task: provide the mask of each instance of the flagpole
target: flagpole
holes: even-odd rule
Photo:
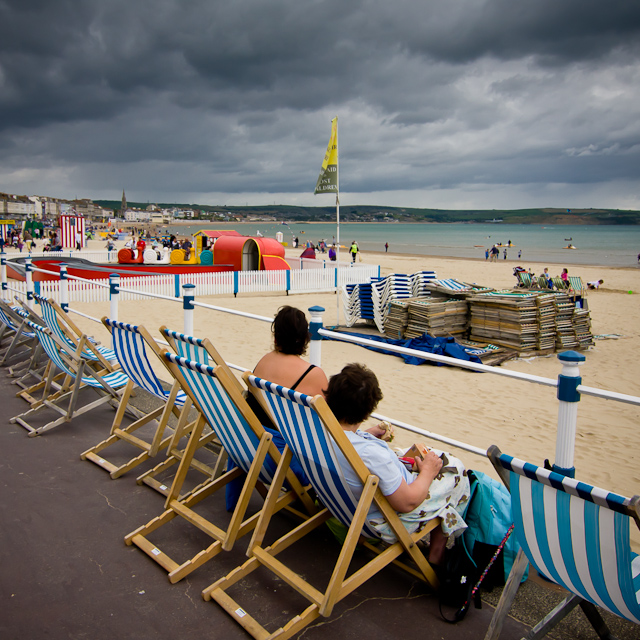
[[[336,116],[332,121],[331,137],[328,145],[314,192],[314,194],[332,192],[336,192],[336,220],[337,224],[336,239],[336,263],[335,267],[336,271],[335,275],[336,291],[336,303],[337,317],[336,324],[340,325],[340,317],[339,304],[340,298],[339,291],[340,257],[340,222],[339,199],[339,179],[338,168],[339,164],[338,155],[338,117]]]

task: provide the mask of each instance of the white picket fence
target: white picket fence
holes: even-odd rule
[[[121,300],[142,300],[146,293],[178,298],[182,296],[181,287],[185,284],[194,284],[198,296],[260,292],[286,292],[291,293],[332,292],[346,284],[356,284],[368,282],[373,278],[380,276],[380,268],[376,265],[351,265],[341,264],[339,268],[332,264],[325,269],[320,262],[312,268],[305,265],[302,269],[274,271],[251,271],[212,273],[190,273],[125,277],[120,278]],[[69,302],[100,302],[109,300],[109,278],[93,280],[77,279],[70,275],[68,281]],[[34,282],[35,293],[60,300],[59,280]],[[11,288],[26,294],[26,282],[12,281]]]

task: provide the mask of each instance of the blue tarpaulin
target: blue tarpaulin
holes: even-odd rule
[[[457,343],[453,337],[433,337],[426,333],[417,338],[405,339],[395,339],[366,334],[353,333],[347,335],[379,342],[390,345],[407,348],[481,364],[481,360],[477,356],[467,353],[463,347]],[[425,360],[417,356],[396,353],[379,347],[359,345],[371,350],[403,358],[406,364],[418,365],[426,363],[442,365],[442,363]]]

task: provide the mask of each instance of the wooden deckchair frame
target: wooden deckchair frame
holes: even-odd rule
[[[50,430],[105,403],[115,403],[119,401],[122,389],[127,383],[127,378],[122,372],[104,371],[100,372],[92,371],[85,375],[86,361],[79,356],[86,347],[86,340],[84,336],[79,340],[77,349],[74,353],[68,352],[69,346],[60,342],[48,329],[28,320],[27,325],[35,330],[50,361],[46,380],[16,395],[21,396],[25,393],[30,394],[36,388],[43,390],[41,399],[34,399],[29,410],[10,419],[12,423],[20,424],[29,432],[28,436],[35,436]],[[46,407],[60,414],[60,418],[37,428],[30,425],[27,419],[39,412]],[[77,405],[80,390],[89,387],[102,394],[99,399],[79,407]],[[52,392],[53,381],[59,377],[55,372],[59,367],[64,378],[57,390]]]
[[[263,540],[274,512],[272,508],[278,496],[292,453],[289,447],[285,450],[247,551],[249,560],[203,590],[204,600],[214,599],[237,622],[256,639],[276,638],[283,640],[294,635],[320,616],[330,616],[335,605],[386,566],[393,563],[436,588],[439,581],[417,543],[440,524],[440,518],[434,518],[421,531],[409,534],[396,513],[380,490],[378,477],[371,474],[353,447],[322,396],[311,398],[284,388],[282,394],[294,394],[304,400],[317,415],[326,431],[345,457],[363,484],[363,490],[327,587],[322,592],[277,558],[278,554],[327,521],[333,514],[326,508],[268,546],[263,547]],[[228,595],[227,590],[260,567],[265,567],[309,601],[309,606],[301,613],[290,618],[288,622],[273,632],[269,632],[242,606]],[[372,545],[363,534],[370,507],[375,504],[384,516],[397,538],[397,542],[382,548]],[[259,390],[250,381],[256,377],[247,373],[243,376],[250,390],[287,439],[286,429],[265,400],[264,393],[270,393],[263,387]],[[358,544],[374,553],[374,558],[350,575],[346,575]],[[404,553],[408,554],[418,569],[397,560]],[[259,381],[269,387],[275,387],[271,382]]]
[[[118,365],[115,359],[108,359],[104,354],[110,350],[100,347],[96,341],[85,333],[74,323],[69,314],[62,309],[52,297],[48,299],[42,296],[36,295],[35,300],[41,306],[42,312],[40,317],[31,309],[26,309],[34,318],[37,323],[48,327],[62,342],[68,341],[70,348],[75,349],[79,340],[84,336],[86,347],[81,353],[81,357],[91,362],[91,367],[99,370],[114,371],[118,369]],[[46,304],[50,309],[45,309]]]
[[[272,441],[273,436],[264,429],[239,390],[237,382],[224,366],[212,367],[174,356],[165,350],[163,354],[167,361],[167,366],[184,391],[189,395],[201,414],[183,454],[162,514],[126,536],[124,541],[128,545],[135,545],[167,571],[170,582],[176,583],[222,551],[230,551],[238,539],[252,530],[257,524],[260,512],[245,518],[254,488],[265,496],[267,492],[260,478],[267,455],[277,464],[282,457]],[[253,460],[247,473],[243,488],[227,529],[223,529],[194,511],[193,507],[209,496],[224,488],[231,481],[242,476],[244,472],[239,466],[208,482],[183,499],[179,498],[180,491],[202,434],[208,412],[181,372],[182,365],[220,382],[223,391],[259,441]],[[214,542],[184,562],[178,563],[147,539],[148,535],[168,523],[179,516],[213,538]],[[290,490],[280,492],[270,507],[276,511],[286,508],[304,518],[305,515],[290,506],[296,499],[300,500],[309,514],[315,513],[316,509],[311,498],[287,465],[285,473]],[[223,426],[212,423],[208,424],[224,444]]]
[[[169,329],[163,324],[159,330],[161,335],[167,340],[173,353],[206,364],[211,362],[215,365],[226,368],[230,379],[237,380],[230,370],[222,357],[208,338],[196,338]],[[172,467],[179,464],[184,454],[184,449],[179,447],[180,440],[189,434],[195,423],[186,424],[184,419],[177,427],[167,450],[167,457],[153,468],[140,475],[136,480],[137,484],[145,484],[165,496],[169,495],[171,482],[163,475],[162,481],[156,478]],[[214,467],[193,457],[190,464],[191,468],[205,476],[204,483],[219,477],[226,462],[227,455],[213,430],[203,432],[197,444],[196,449],[204,448],[217,454],[217,459]],[[181,499],[201,487],[202,483],[181,495]],[[238,381],[238,388],[242,388]]]
[[[0,299],[0,308],[4,317],[1,323],[2,338],[8,330],[12,341],[8,345],[0,349],[0,366],[8,366],[11,375],[21,375],[33,365],[33,356],[39,342],[34,332],[27,331],[26,323],[27,318],[20,316],[7,300]],[[18,369],[22,370],[20,374],[13,373]]]
[[[142,413],[130,404],[131,398],[137,385],[132,376],[136,377],[144,386],[145,372],[138,370],[141,362],[148,361],[146,347],[161,360],[161,348],[143,325],[134,326],[112,321],[105,316],[101,320],[113,337],[114,350],[121,368],[128,373],[130,379],[123,393],[108,437],[81,454],[81,459],[91,461],[107,471],[112,479],[116,479],[169,446],[172,441],[174,430],[165,438],[165,433],[169,426],[169,418],[174,415],[178,421],[177,431],[184,431],[192,403],[189,397],[182,397],[180,403],[176,404],[180,390],[179,384],[174,381],[169,392],[161,395],[156,391],[160,383],[157,377],[143,387],[162,401],[162,405],[147,413]],[[126,461],[118,465],[106,459],[101,452],[119,442],[125,442],[141,451]],[[136,358],[121,361],[118,355],[119,350],[125,350],[133,343],[137,350],[135,337],[127,344],[120,345],[119,341],[114,336],[114,331],[129,333],[132,337],[139,334],[142,351]],[[150,440],[139,437],[134,432],[153,422],[157,423]],[[126,427],[121,426],[127,411],[138,417]],[[153,371],[147,371],[147,376],[155,376]]]

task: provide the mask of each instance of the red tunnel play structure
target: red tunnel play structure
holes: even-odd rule
[[[289,270],[289,266],[284,258],[285,254],[284,248],[277,240],[270,238],[255,238],[239,236],[220,236],[216,241],[213,248],[214,264],[228,264],[233,265],[233,271],[272,270]]]

